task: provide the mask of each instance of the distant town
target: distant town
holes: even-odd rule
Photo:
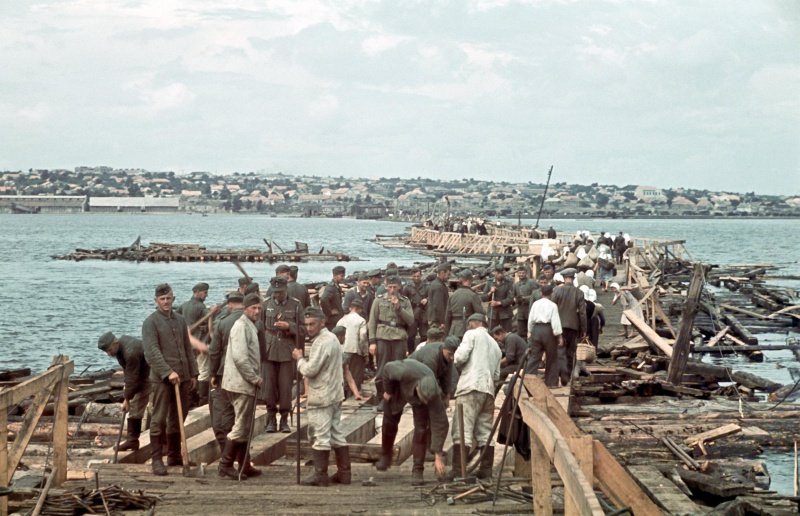
[[[287,216],[315,216],[410,220],[423,220],[448,213],[500,218],[535,217],[542,206],[542,216],[551,218],[718,217],[800,217],[800,195],[780,196],[678,188],[664,189],[646,185],[581,185],[552,182],[545,193],[545,183],[518,183],[483,181],[474,179],[452,180],[393,178],[372,179],[259,173],[216,174],[208,172],[182,173],[81,166],[74,169],[36,169],[0,172],[0,211],[21,213],[118,212],[255,213]]]

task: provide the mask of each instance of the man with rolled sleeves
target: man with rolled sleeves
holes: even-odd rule
[[[168,465],[181,465],[179,424],[174,386],[178,384],[184,419],[188,413],[188,404],[190,391],[196,388],[198,373],[197,365],[190,341],[187,325],[182,316],[173,310],[174,295],[169,284],[159,284],[155,290],[155,302],[158,308],[145,319],[142,328],[143,346],[145,358],[150,367],[150,384],[152,395],[152,414],[150,428],[152,455],[152,470],[155,475],[166,475],[167,471],[162,461],[162,450],[165,443],[168,448]]]
[[[531,353],[525,370],[526,374],[536,374],[543,354],[546,358],[544,381],[547,387],[557,388],[559,381],[559,348],[563,345],[561,324],[557,305],[550,300],[553,292],[553,286],[545,283],[540,290],[542,297],[532,304],[529,319],[529,326]]]
[[[209,338],[208,324],[201,324],[190,333],[196,340],[192,342],[199,373],[198,378],[197,397],[196,401],[198,406],[202,406],[208,402],[210,370],[208,350],[207,346]],[[192,290],[192,297],[177,310],[184,318],[188,327],[193,325],[207,314],[208,310],[204,302],[208,295],[209,285],[203,281],[195,285]]]
[[[142,420],[148,404],[150,390],[148,382],[150,369],[145,359],[142,341],[136,338],[125,335],[118,338],[111,332],[107,332],[98,339],[98,348],[117,360],[124,372],[124,384],[122,410],[128,413],[127,421],[128,425],[126,442],[119,444],[118,451],[135,451],[139,449],[139,439],[142,427]]]
[[[460,423],[457,417],[453,418],[452,432],[453,448],[453,468],[450,474],[454,477],[460,475],[461,463],[461,446],[465,447],[465,456],[469,456],[469,449],[474,446],[481,448],[488,446],[488,450],[484,453],[477,474],[478,478],[491,478],[494,455],[494,447],[490,445],[489,440],[494,419],[495,382],[499,381],[501,352],[497,343],[489,334],[485,326],[485,317],[481,314],[473,314],[468,319],[468,329],[454,354],[454,363],[460,374],[455,395],[457,404],[462,406],[463,414],[465,442],[461,443],[460,432]]]
[[[326,327],[329,331],[333,329],[342,315],[342,293],[340,285],[344,280],[346,269],[342,266],[337,266],[332,269],[332,280],[322,288],[319,298],[319,304],[325,315],[326,319]]]
[[[499,325],[509,332],[512,331],[513,313],[513,304],[514,300],[513,291],[513,283],[509,279],[505,277],[505,270],[503,264],[497,264],[495,267],[494,277],[488,280],[484,288],[482,300],[489,303],[489,312],[491,320],[489,322],[490,328]]]
[[[266,399],[268,413],[266,431],[272,433],[279,430],[285,433],[290,432],[289,421],[292,404],[292,387],[295,375],[295,365],[292,359],[292,350],[304,347],[303,338],[303,309],[299,300],[287,296],[287,282],[284,277],[278,276],[271,279],[272,297],[263,303],[262,322],[264,331],[265,353],[262,359],[262,371],[265,392],[261,395]],[[279,411],[281,416],[279,429],[276,416]]]
[[[364,379],[364,369],[366,365],[369,351],[369,345],[367,333],[367,321],[362,317],[363,303],[360,297],[356,297],[349,303],[349,313],[340,319],[338,324],[345,329],[343,352],[343,362],[350,374],[352,385],[347,384],[357,400],[361,398],[360,390]]]
[[[213,328],[209,350],[211,378],[210,404],[211,424],[220,447],[220,453],[224,450],[226,437],[233,427],[235,419],[235,413],[229,395],[221,387],[221,382],[224,375],[224,368],[230,333],[232,326],[242,314],[244,308],[243,304],[244,296],[236,290],[227,296],[226,315],[217,318]]]
[[[518,280],[514,285],[513,290],[514,302],[516,306],[516,333],[523,341],[527,340],[528,332],[527,333],[528,317],[530,310],[531,297],[534,291],[539,288],[538,284],[533,280],[528,277],[528,272],[527,265],[522,264],[517,268]]]
[[[289,268],[287,290],[289,297],[299,300],[304,309],[310,305],[310,298],[307,287],[297,281],[299,269],[296,265],[291,265]]]
[[[563,356],[559,361],[559,375],[562,385],[568,386],[574,365],[578,339],[586,334],[587,324],[585,299],[581,291],[573,283],[576,271],[573,267],[560,271],[561,275],[564,279],[564,284],[553,289],[552,301],[557,305],[562,329],[563,348]],[[558,349],[561,355],[562,350]]]
[[[414,325],[409,329],[409,333],[407,341],[407,353],[413,353],[416,346],[416,337],[418,333],[420,337],[420,341],[426,341],[427,325],[426,308],[428,293],[428,285],[422,279],[421,271],[417,268],[411,269],[411,278],[401,289],[402,294],[410,300],[414,317]]]
[[[467,329],[466,321],[473,314],[483,314],[484,312],[480,297],[477,293],[472,290],[472,286],[473,276],[471,270],[464,270],[459,273],[459,288],[449,297],[448,304],[445,316],[445,329],[448,335],[453,335],[461,339]]]
[[[292,356],[297,362],[297,369],[308,381],[307,413],[309,438],[312,442],[314,473],[302,481],[302,485],[327,486],[331,483],[351,484],[351,466],[347,441],[342,429],[341,418],[341,404],[344,398],[342,386],[343,378],[342,353],[338,339],[325,327],[325,315],[319,308],[310,307],[305,310],[305,332],[311,340],[311,349],[308,359],[304,359],[304,349],[293,349]],[[330,449],[333,449],[337,466],[337,472],[329,478],[327,474]]]
[[[243,314],[234,323],[229,334],[229,345],[225,355],[225,362],[222,387],[228,394],[234,409],[235,419],[233,427],[227,436],[218,469],[218,476],[228,480],[247,479],[246,473],[238,471],[233,467],[233,462],[237,461],[242,469],[249,463],[248,456],[249,437],[255,408],[256,392],[263,382],[259,373],[261,353],[256,323],[261,319],[261,298],[256,294],[252,293],[245,296]]]
[[[450,264],[440,264],[436,270],[436,278],[429,284],[428,291],[428,300],[426,306],[426,316],[428,327],[430,328],[435,326],[443,329],[445,326],[446,315],[450,291],[448,284],[450,273]]]
[[[378,370],[375,383],[379,401],[378,412],[383,410],[383,382],[381,374],[385,365],[389,362],[403,359],[406,355],[406,345],[408,334],[408,329],[413,325],[414,319],[410,301],[400,294],[401,282],[398,276],[388,278],[386,284],[387,292],[378,296],[373,303],[368,324],[368,331],[370,346],[370,353],[376,356]]]

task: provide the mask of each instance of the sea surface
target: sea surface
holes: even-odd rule
[[[263,239],[272,240],[288,251],[296,241],[305,242],[313,252],[323,247],[361,259],[345,264],[349,273],[382,267],[391,260],[402,266],[432,259],[406,250],[386,249],[370,241],[376,236],[403,233],[410,225],[402,223],[346,219],[277,218],[258,215],[190,215],[114,214],[22,215],[0,214],[0,306],[4,307],[0,323],[0,370],[28,366],[37,372],[47,368],[53,355],[63,353],[74,359],[76,373],[115,367],[117,363],[97,350],[96,341],[105,331],[140,336],[142,320],[154,310],[154,285],[167,281],[173,286],[178,304],[190,298],[192,285],[202,280],[210,284],[208,303],[222,302],[225,291],[235,289],[240,272],[231,263],[139,263],[87,260],[80,262],[53,260],[52,255],[70,253],[77,248],[112,248],[128,246],[141,235],[142,243],[159,242],[201,244],[210,248],[250,248],[266,250]],[[774,274],[800,275],[800,249],[795,238],[800,232],[800,220],[751,219],[593,220],[545,219],[539,225],[545,229],[551,224],[559,231],[625,232],[632,235],[664,239],[684,239],[690,258],[716,264],[742,264],[769,263],[782,268]],[[763,364],[754,364],[735,356],[707,358],[714,362],[753,372],[783,383],[792,382],[787,367],[799,366],[790,352],[768,352]],[[788,455],[779,454],[769,459],[774,489],[789,494],[791,483]],[[334,262],[300,263],[300,282],[326,281]],[[273,275],[275,265],[245,263],[246,271],[264,287]],[[784,343],[787,334],[758,334],[761,343]],[[776,280],[775,283],[800,289],[800,283],[792,280]]]

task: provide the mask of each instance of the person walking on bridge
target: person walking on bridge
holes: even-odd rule
[[[483,314],[484,310],[482,305],[480,296],[472,290],[472,285],[473,277],[472,272],[468,270],[464,270],[459,273],[459,288],[449,297],[447,310],[445,316],[445,325],[447,334],[462,338],[467,329],[467,319],[474,314]]]

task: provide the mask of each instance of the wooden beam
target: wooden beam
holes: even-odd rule
[[[633,326],[652,347],[666,355],[668,357],[672,357],[673,352],[673,348],[671,344],[668,340],[664,339],[643,320],[637,316],[633,310],[628,309],[623,311],[623,313]]]
[[[668,315],[664,311],[658,298],[656,296],[653,301],[654,312],[659,316],[666,325],[670,332],[673,338],[678,337],[673,327],[670,319]]]
[[[717,345],[723,337],[727,334],[731,327],[726,326],[713,337],[707,344],[708,347],[712,347]]]
[[[9,453],[8,468],[8,479],[12,478],[14,473],[35,429],[50,396],[51,392],[51,388],[46,388],[36,394],[31,405],[27,410],[22,424],[20,433],[17,435]]]
[[[8,433],[7,429],[8,425],[7,410],[5,407],[0,410],[0,489],[9,486],[10,476],[8,472]],[[8,514],[8,496],[0,496],[0,516],[4,516]]]
[[[532,432],[530,432],[531,460],[530,458],[531,472],[531,482],[533,490],[533,515],[553,516],[551,473],[551,464],[550,459],[543,445],[537,436]]]
[[[50,369],[44,373],[12,387],[4,387],[0,392],[0,411],[6,411],[10,408],[16,406],[24,400],[35,395],[42,390],[51,386],[61,379],[61,366],[59,365]]]
[[[53,428],[53,468],[52,472],[53,480],[53,484],[57,487],[61,486],[66,479],[68,461],[67,452],[68,428],[68,411],[69,377],[73,370],[74,363],[64,356],[59,356],[54,359],[60,361],[61,365],[60,371],[61,375],[60,380],[55,389],[55,414]]]
[[[591,486],[594,484],[593,473],[593,438],[587,434],[579,437],[571,437],[567,438],[569,446],[573,453],[583,473],[586,477]],[[574,514],[579,515],[576,503],[570,496],[565,499],[565,515],[569,515]]]
[[[737,424],[733,423],[729,423],[720,427],[688,437],[683,441],[689,446],[693,446],[708,441],[712,441],[719,438],[741,432],[742,428]]]
[[[705,269],[702,263],[695,263],[694,269],[685,305],[683,310],[681,323],[671,357],[667,378],[669,382],[675,385],[680,385],[689,355],[690,351],[691,335],[695,317],[703,288]]]

